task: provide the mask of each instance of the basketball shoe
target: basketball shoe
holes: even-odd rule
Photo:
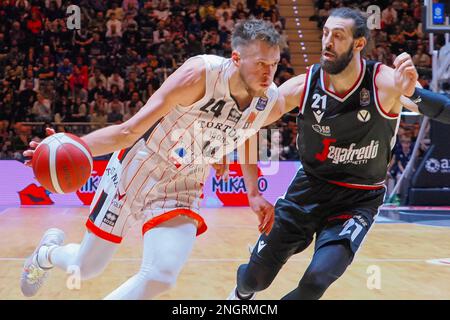
[[[54,246],[60,246],[63,244],[65,236],[64,232],[59,229],[53,228],[46,231],[34,252],[25,261],[20,281],[21,290],[24,295],[28,297],[34,296],[43,284],[48,276],[49,270],[53,268],[53,267],[48,260],[48,253],[50,248]]]
[[[257,293],[254,293],[249,296],[245,298],[241,297],[237,291],[237,287],[235,287],[230,294],[227,299],[228,300],[255,300],[256,294]]]
[[[256,294],[257,293],[254,293],[249,296],[245,298],[241,297],[237,291],[237,287],[235,287],[229,295],[227,299],[228,300],[255,300]],[[250,256],[252,253],[254,248],[255,247],[249,244],[248,243],[247,248],[248,249]]]

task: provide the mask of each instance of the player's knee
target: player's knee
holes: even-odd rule
[[[264,290],[268,288],[271,284],[274,278],[268,270],[266,270],[261,266],[257,267],[250,265],[241,265],[238,270],[238,277],[239,291],[243,293],[252,293]]]
[[[158,286],[161,291],[165,291],[169,290],[175,286],[179,273],[179,271],[171,268],[158,266],[150,266],[146,267],[142,267],[140,271],[139,270],[139,275],[147,287],[148,286]]]
[[[308,270],[300,281],[300,287],[308,287],[309,290],[318,293],[322,293],[339,277],[327,271],[315,270]]]

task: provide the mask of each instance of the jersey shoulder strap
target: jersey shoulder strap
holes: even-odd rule
[[[320,74],[319,69],[320,71],[320,65],[318,64],[314,64],[309,67],[308,68],[306,72],[305,83],[303,92],[301,95],[299,105],[299,113],[303,114],[309,95],[310,91],[315,89],[314,88],[316,83],[319,78]]]

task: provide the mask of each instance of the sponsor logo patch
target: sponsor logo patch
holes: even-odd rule
[[[331,130],[329,126],[324,126],[317,124],[313,125],[312,124],[312,129],[316,132],[324,136],[330,136],[331,134]]]
[[[258,253],[267,245],[263,240],[262,240],[258,242]]]
[[[370,104],[370,91],[365,88],[363,88],[360,93],[360,105],[362,106],[366,106]]]
[[[371,140],[370,144],[359,148],[355,148],[357,144],[353,143],[347,147],[337,147],[331,144],[336,142],[336,139],[331,139],[325,138],[322,143],[324,148],[320,154],[316,154],[316,158],[323,163],[326,159],[330,159],[333,164],[352,164],[357,165],[366,164],[369,160],[374,159],[378,156],[379,142],[375,140]]]
[[[255,108],[256,108],[256,110],[260,111],[264,111],[267,105],[268,101],[268,99],[266,98],[259,98]]]
[[[238,123],[242,115],[239,111],[233,108],[230,111],[229,116],[228,114],[227,120],[231,121],[235,123]]]
[[[357,115],[357,119],[362,122],[367,122],[371,119],[371,115],[370,112],[364,109],[362,110],[360,110]]]
[[[115,224],[118,218],[118,215],[110,211],[107,211],[104,218],[103,218],[102,222],[112,227],[114,227]]]

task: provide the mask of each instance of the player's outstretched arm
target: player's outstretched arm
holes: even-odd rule
[[[87,143],[94,157],[106,154],[129,147],[134,143],[151,127],[161,118],[171,111],[171,109],[178,105],[183,106],[189,106],[202,98],[205,94],[206,78],[205,64],[202,58],[198,57],[189,60],[173,73],[166,80],[156,92],[151,96],[147,102],[134,116],[124,123],[97,130],[81,138]]]
[[[375,80],[375,85],[377,89],[377,95],[380,106],[386,113],[399,114],[404,106],[410,109],[414,107],[406,96],[412,94],[413,91],[416,85],[420,85],[417,81],[418,75],[411,58],[409,54],[403,53],[398,56],[394,62],[395,69],[385,65],[381,65],[379,74],[376,75]],[[418,112],[416,109],[412,111]]]
[[[257,148],[252,148],[252,143],[249,141],[256,142],[256,136],[253,136],[247,139],[245,143],[238,147],[239,160],[243,175],[250,207],[257,216],[259,222],[258,229],[260,233],[269,234],[274,224],[274,208],[272,204],[265,199],[259,191],[258,186],[258,177],[257,154],[250,154],[257,152]]]
[[[404,90],[404,93],[402,93],[405,97],[409,98],[409,102],[405,103],[405,107],[413,111],[417,111],[433,119],[441,122],[450,124],[450,99],[443,95],[418,87],[414,84],[410,84],[415,78],[417,82],[418,75],[416,70],[409,55],[399,56],[394,62],[394,66],[396,67],[394,76],[396,84],[401,86]]]
[[[444,95],[435,93],[429,90],[424,89],[416,87],[414,91],[413,95],[406,99],[410,100],[405,103],[405,107],[413,111],[419,110],[417,111],[424,115],[425,115],[434,120],[445,123],[450,124],[450,99]]]
[[[279,87],[279,96],[276,104],[269,115],[264,124],[264,126],[268,125],[275,122],[279,119],[286,113],[299,106],[300,100],[304,90],[306,74],[301,74],[290,79],[284,83]]]
[[[450,99],[440,94],[434,93],[428,90],[421,88],[417,81],[418,79],[418,74],[416,69],[409,54],[403,53],[397,57],[394,63],[395,70],[383,65],[380,75],[376,80],[376,84],[380,88],[379,93],[382,107],[384,106],[385,111],[392,113],[400,113],[403,106],[412,111],[421,113],[435,120],[446,123],[450,123]]]

